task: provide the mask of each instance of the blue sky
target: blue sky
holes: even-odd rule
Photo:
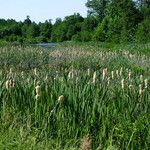
[[[86,17],[87,13],[87,9],[85,5],[85,2],[86,4],[87,0],[0,0],[0,18],[8,19],[9,18],[15,19],[18,21],[22,21],[27,17],[25,16],[29,15],[32,21],[33,20],[36,22],[40,22],[38,21],[44,22],[45,20],[52,19],[53,21],[54,22],[57,17],[63,18],[68,15],[72,15],[73,13],[78,12],[84,17]]]

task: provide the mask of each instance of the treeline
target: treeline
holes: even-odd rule
[[[50,42],[75,41],[79,41],[83,42],[88,41],[115,42],[113,43],[130,42],[134,41],[139,42],[150,42],[150,0],[88,0],[86,4],[88,10],[88,14],[86,18],[84,18],[78,13],[72,14],[74,15],[67,16],[62,20],[61,18],[57,18],[54,24],[52,24],[51,20],[46,21],[43,23],[38,23],[38,24],[31,20],[29,16],[22,22],[17,22],[14,20],[7,19],[9,20],[0,19],[0,39],[9,42],[27,43]]]

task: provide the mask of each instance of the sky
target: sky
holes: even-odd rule
[[[0,18],[9,19],[14,19],[18,21],[24,21],[24,20],[28,14],[29,15],[31,20],[37,22],[43,22],[46,20],[52,19],[52,22],[54,22],[56,18],[62,18],[62,19],[66,16],[71,15],[78,12],[79,13],[84,17],[86,17],[87,13],[87,9],[85,5],[85,2],[86,4],[87,0],[0,0]]]

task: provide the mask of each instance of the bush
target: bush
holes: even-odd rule
[[[71,40],[74,41],[81,41],[81,37],[79,33],[74,35],[73,35]]]

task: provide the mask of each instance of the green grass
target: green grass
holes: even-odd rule
[[[67,43],[63,45],[59,45],[52,50],[35,47],[6,47],[0,48],[0,97],[1,102],[0,105],[0,133],[0,149],[56,149],[77,150],[84,145],[83,138],[88,135],[92,143],[86,141],[90,146],[94,150],[100,146],[103,150],[108,149],[150,149],[150,98],[149,76],[150,72],[150,61],[149,52],[144,50],[141,53],[140,50],[133,51],[131,56],[130,50],[134,49],[131,44],[129,50],[122,50],[97,46],[82,44],[84,45],[72,44],[71,46]],[[36,86],[40,85],[40,90],[38,98],[36,100]],[[103,68],[107,68],[107,76],[103,79]],[[121,79],[125,80],[124,90],[121,88]],[[7,80],[12,82],[8,89],[5,86]],[[61,102],[57,100],[62,94],[65,100]],[[93,84],[93,75],[96,70],[96,82]],[[139,94],[139,85],[142,84],[142,95]],[[146,89],[144,79],[148,79],[148,86]],[[115,71],[115,77],[112,79],[111,71]],[[124,71],[117,76],[116,71],[120,73],[121,67]],[[71,71],[73,72],[73,78],[68,77]],[[141,73],[143,76],[143,81],[140,80]],[[131,79],[129,79],[129,72],[131,72]],[[132,90],[130,91],[129,85],[132,85]],[[87,69],[91,70],[89,75]],[[14,87],[12,81],[15,81]]]

